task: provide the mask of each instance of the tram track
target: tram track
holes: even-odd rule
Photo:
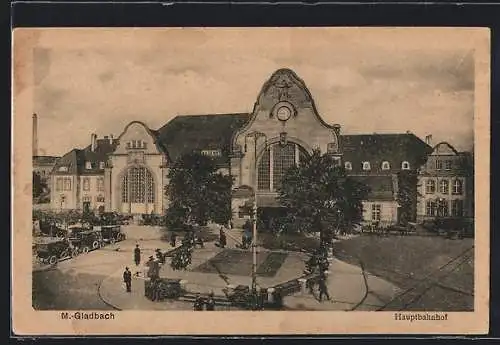
[[[389,310],[394,310],[394,304],[402,306],[396,310],[404,311],[417,302],[432,288],[440,285],[439,281],[452,273],[473,257],[469,253],[474,249],[473,245],[448,261],[437,269],[432,271],[423,278],[417,283],[404,290],[398,294],[379,308],[376,310],[380,311]],[[411,298],[408,300],[404,300],[409,297]],[[414,280],[412,277],[408,280]]]

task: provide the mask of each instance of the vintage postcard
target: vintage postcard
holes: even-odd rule
[[[16,29],[13,33],[13,212],[12,303],[13,330],[16,335],[75,335],[342,334],[485,334],[489,325],[490,30],[479,28],[345,28],[91,28]]]

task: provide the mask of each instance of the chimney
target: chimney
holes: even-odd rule
[[[92,133],[91,136],[91,150],[93,153],[96,149],[97,143],[97,135],[94,133]]]
[[[109,137],[109,142],[111,146],[113,143],[113,134],[110,134]]]
[[[425,143],[430,146],[432,146],[432,134],[430,134],[426,136],[425,139]]]
[[[33,127],[32,138],[33,142],[32,145],[33,153],[32,151],[33,156],[38,156],[38,145],[37,126],[37,114],[35,113],[34,112],[32,122],[33,120]]]

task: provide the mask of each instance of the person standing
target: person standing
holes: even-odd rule
[[[173,247],[177,246],[176,245],[177,234],[174,232],[172,232],[171,237],[170,245]]]
[[[123,280],[126,286],[126,292],[131,292],[131,277],[132,279],[131,273],[128,267],[126,267],[124,272],[123,275]]]
[[[193,307],[194,311],[202,311],[203,309],[204,301],[202,297],[201,297],[199,293],[196,296]]]
[[[208,298],[205,303],[207,312],[208,311],[213,311],[215,310],[215,306],[214,293],[212,292],[210,292]]]
[[[219,238],[220,246],[221,248],[225,248],[225,247],[227,243],[227,241],[226,236],[222,227],[220,229],[220,240]]]
[[[134,261],[137,268],[140,264],[141,260],[141,251],[138,244],[136,244],[136,246],[134,250]],[[138,273],[140,272],[136,271],[136,275],[138,275]]]
[[[321,271],[320,273],[318,285],[319,289],[319,301],[322,302],[323,296],[326,296],[327,300],[330,300],[330,295],[329,297],[328,289],[326,281],[326,277],[327,279],[325,272]]]

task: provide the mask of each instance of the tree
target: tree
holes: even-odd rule
[[[181,156],[173,165],[168,172],[169,183],[166,188],[166,192],[170,201],[170,205],[167,211],[167,225],[176,226],[183,224],[205,224],[210,221],[220,224],[227,224],[231,218],[232,214],[231,209],[231,194],[232,178],[229,176],[217,171],[218,169],[213,159],[195,152]]]
[[[314,150],[311,156],[301,161],[299,165],[288,169],[283,178],[282,186],[279,190],[279,199],[282,205],[288,208],[287,222],[289,227],[294,225],[297,231],[305,232],[320,231],[320,246],[323,248],[330,243],[336,230],[348,231],[352,230],[353,226],[362,220],[362,200],[366,198],[369,189],[363,184],[346,175],[344,167],[336,163],[333,157],[327,154],[323,154],[318,150]]]
[[[169,183],[165,189],[170,202],[166,214],[166,224],[168,228],[187,230],[187,235],[193,237],[193,224],[203,225],[210,221],[219,224],[227,224],[232,217],[231,204],[231,194],[232,178],[218,171],[218,167],[213,159],[196,152],[193,152],[182,156],[173,164],[168,173]],[[173,259],[172,264],[175,269],[183,269],[189,265],[191,253],[191,242],[186,242]]]
[[[401,171],[397,174],[398,182],[398,191],[396,199],[400,207],[399,221],[402,225],[406,225],[407,222],[410,221],[414,222],[416,215],[416,206],[418,194],[417,188],[418,180],[417,173],[413,171]]]
[[[42,195],[44,191],[47,187],[47,183],[43,180],[39,172],[37,172],[33,171],[33,180],[32,189],[33,197],[36,198]]]

